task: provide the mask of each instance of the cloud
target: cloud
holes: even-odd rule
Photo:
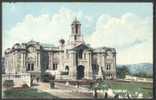
[[[96,29],[93,33],[88,39],[87,41],[95,47],[104,46],[113,47],[117,49],[118,57],[117,59],[118,63],[131,63],[148,62],[152,62],[152,16],[151,18],[138,16],[132,13],[126,13],[119,17],[115,17],[107,15],[101,15],[98,19],[96,23]]]
[[[3,31],[3,48],[5,49],[9,47],[12,47],[13,44],[19,42],[19,43],[24,42],[26,42],[32,39],[36,41],[42,42],[51,43],[57,44],[58,43],[58,39],[63,38],[67,40],[68,37],[71,32],[71,28],[70,27],[71,23],[75,17],[76,16],[78,16],[77,13],[75,13],[68,9],[62,8],[55,13],[56,14],[51,15],[45,14],[38,16],[26,15],[23,21],[17,23],[12,29],[7,31]]]
[[[117,61],[118,65],[119,63],[122,64],[129,64],[134,63],[132,64],[137,63],[144,63],[148,62],[152,63],[153,59],[153,51],[152,42],[146,42],[144,43],[130,47],[127,49],[120,51],[118,49],[117,54],[117,59],[118,57]]]
[[[93,21],[91,20],[93,20],[91,16],[86,16],[84,17],[86,21],[91,22]]]
[[[90,33],[85,38],[86,42],[91,44],[91,46],[95,47],[104,46],[113,47],[117,49],[117,64],[126,63],[152,62],[152,22],[151,18],[138,16],[132,13],[126,13],[119,17],[116,17],[108,15],[102,14],[104,15],[99,16],[95,26],[93,25],[94,23],[93,17],[95,17],[85,15],[82,11],[76,12],[74,12],[71,10],[63,7],[60,9],[55,13],[51,15],[47,14],[43,14],[39,16],[26,15],[23,19],[23,21],[19,22],[10,30],[4,30],[3,33],[3,53],[5,48],[11,47],[17,42],[21,43],[23,42],[27,42],[32,39],[39,42],[50,43],[57,45],[60,38],[64,38],[67,41],[71,32],[71,26],[70,28],[71,23],[75,17],[76,15],[79,19],[86,20],[84,24],[84,21],[83,23],[85,27],[84,31],[88,30],[92,30],[93,26],[95,27],[95,30]],[[83,33],[84,35],[87,33]]]

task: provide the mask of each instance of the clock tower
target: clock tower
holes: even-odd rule
[[[76,46],[80,44],[84,43],[83,36],[82,38],[81,31],[81,25],[79,21],[78,21],[76,17],[75,20],[72,22],[71,27],[71,31],[70,40],[69,40],[71,45],[73,46],[71,47]]]

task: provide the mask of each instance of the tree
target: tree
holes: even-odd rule
[[[96,84],[92,84],[91,89],[93,90],[97,89],[98,90],[108,90],[109,87],[110,89],[110,84],[106,81],[103,80],[103,81],[95,83]]]
[[[129,73],[129,70],[127,66],[121,66],[123,67],[118,67],[117,70],[117,77],[120,78],[124,79],[126,75],[130,74]]]
[[[90,86],[91,90],[95,91],[94,92],[94,97],[97,98],[98,97],[97,90],[108,90],[110,87],[109,83],[103,80],[104,81],[100,81],[93,84],[92,82],[91,84],[91,88]]]

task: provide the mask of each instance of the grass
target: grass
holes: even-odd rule
[[[143,93],[143,96],[146,97],[152,97],[153,95],[153,87],[152,83],[148,83],[134,82],[128,82],[118,81],[112,80],[114,81],[107,81],[107,82],[113,90],[120,90],[118,89],[123,90],[127,90],[129,93],[134,94],[135,92],[142,93]]]
[[[131,94],[133,95],[135,92],[143,93],[144,98],[149,97],[153,97],[153,84],[151,83],[134,82],[126,82],[114,80],[106,80],[108,81],[104,81],[108,84],[109,84],[110,88],[112,88],[114,90],[126,90]],[[46,92],[38,92],[37,89],[27,88],[25,89],[11,89],[4,91],[4,97],[7,98],[28,98],[26,97],[30,98],[32,97],[35,98],[58,98]],[[89,88],[89,85],[86,86]]]
[[[110,88],[114,90],[127,90],[128,92],[129,93],[133,95],[136,93],[134,92],[142,93],[144,98],[153,97],[153,84],[151,83],[135,82],[129,82],[114,80],[106,80],[104,84],[107,84],[105,83],[109,84]],[[100,85],[100,87],[98,87],[98,89],[103,90],[105,89]],[[86,85],[83,87],[90,88],[90,86],[88,85]],[[107,90],[106,88],[105,90]]]
[[[37,89],[27,88],[25,89],[13,89],[5,90],[4,93],[4,98],[58,98],[48,93],[44,92],[38,92]]]

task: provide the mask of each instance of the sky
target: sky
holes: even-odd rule
[[[6,48],[10,48],[16,43],[21,43],[30,41],[30,40],[57,45],[59,39],[63,38],[67,41],[71,32],[71,24],[75,17],[81,22],[81,32],[84,38],[85,42],[90,44],[94,48],[103,46],[116,48],[117,54],[117,64],[125,64],[148,63],[153,63],[153,20],[153,7],[152,3],[80,3],[75,3],[2,3],[2,47],[3,53]]]

